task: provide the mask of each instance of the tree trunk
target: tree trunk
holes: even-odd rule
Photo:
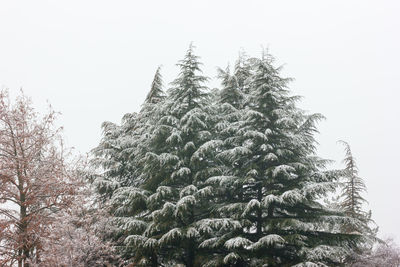
[[[23,244],[22,249],[20,249],[19,253],[22,254],[18,262],[18,266],[21,267],[29,267],[29,264],[25,262],[27,261],[25,260],[29,258],[29,244],[27,238],[27,232],[28,224],[26,216],[27,218],[27,211],[25,203],[26,199],[25,193],[23,193],[23,185],[21,181],[20,184],[20,203],[21,201],[20,208],[20,226],[19,224],[20,230],[19,228],[21,240]]]
[[[187,253],[188,254],[187,261],[187,267],[194,267],[195,255],[195,245],[193,240],[189,240],[188,248]]]
[[[151,267],[158,267],[158,260],[156,252],[153,252],[151,258]]]
[[[273,203],[272,202],[268,208],[268,217],[271,218],[273,217],[274,207]]]
[[[22,249],[19,249],[18,252],[18,267],[23,267],[22,264]]]
[[[261,206],[260,206],[257,211],[257,235],[259,239],[262,235],[262,210]],[[257,199],[261,204],[262,200],[262,187],[263,186],[259,185],[257,191]]]

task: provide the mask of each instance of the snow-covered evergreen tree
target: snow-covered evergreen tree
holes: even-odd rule
[[[238,77],[234,75],[231,75],[229,66],[224,70],[218,67],[218,76],[222,81],[222,85],[223,87],[220,93],[220,98],[219,102],[222,103],[227,103],[231,105],[236,109],[240,108],[243,104],[244,95],[240,88],[239,81]]]
[[[180,72],[177,79],[172,83],[173,87],[168,92],[164,108],[165,113],[156,125],[147,156],[145,172],[147,179],[144,185],[151,193],[147,200],[147,206],[151,222],[141,236],[131,236],[127,238],[133,242],[149,242],[153,242],[157,244],[160,263],[182,263],[188,266],[194,266],[199,236],[196,222],[208,212],[204,200],[210,190],[201,184],[208,173],[206,152],[212,144],[212,127],[208,103],[209,99],[206,87],[202,84],[208,79],[201,75],[200,64],[197,57],[193,53],[193,46],[191,45],[184,58],[179,62]]]
[[[152,103],[154,104],[159,103],[163,100],[164,96],[164,93],[162,89],[163,85],[163,82],[161,72],[161,66],[159,66],[156,71],[151,87],[151,88],[146,98],[145,103]]]
[[[356,165],[355,159],[352,153],[350,146],[347,142],[341,140],[340,142],[345,148],[345,157],[343,161],[346,165],[345,170],[345,180],[341,196],[343,200],[341,204],[341,207],[349,216],[357,218],[365,218],[369,216],[363,211],[362,205],[366,203],[366,200],[363,198],[362,193],[366,192],[366,187],[364,182],[362,178],[358,174],[358,169]]]
[[[120,230],[114,233],[114,239],[119,240],[119,248],[124,257],[129,258],[133,257],[137,251],[137,247],[129,247],[125,241],[127,235],[143,233],[146,222],[135,219],[141,216],[146,210],[146,200],[149,192],[141,187],[146,179],[144,173],[144,162],[154,125],[161,115],[160,107],[165,97],[162,87],[162,78],[159,67],[156,72],[149,92],[139,113],[127,113],[123,117],[121,125],[117,125],[109,122],[103,123],[103,138],[98,146],[92,151],[95,157],[92,161],[93,165],[100,168],[103,172],[94,179],[94,183],[103,201],[107,201],[111,208],[111,214],[113,217],[113,224]],[[158,266],[152,249],[148,249],[140,251],[148,256],[156,263],[152,266]]]
[[[156,102],[159,109],[155,109],[154,102],[147,98],[142,110],[133,121],[141,131],[141,136],[132,137],[140,141],[133,149],[131,155],[139,156],[139,160],[131,158],[130,162],[134,163],[136,169],[140,171],[131,180],[140,180],[140,184],[129,184],[120,187],[114,191],[111,200],[116,209],[114,214],[119,222],[125,236],[124,241],[126,256],[130,253],[134,260],[144,266],[158,266],[164,264],[184,263],[188,266],[194,266],[198,244],[199,234],[197,227],[197,220],[204,217],[207,212],[208,205],[204,201],[210,192],[210,188],[202,184],[212,170],[208,168],[207,153],[215,147],[212,140],[212,117],[207,88],[203,85],[207,78],[201,75],[200,64],[194,53],[191,45],[183,60],[179,61],[180,72],[178,78],[172,83],[173,87],[168,92],[166,98]],[[151,125],[144,126],[142,121],[143,113],[150,111]],[[154,96],[153,92],[159,81],[157,73],[150,94]]]
[[[240,50],[239,56],[235,63],[234,70],[234,75],[236,79],[239,88],[242,92],[247,93],[249,92],[249,79],[251,76],[252,65],[251,58],[248,57],[246,53],[242,50],[241,52]]]
[[[117,187],[124,186],[139,186],[143,181],[141,164],[147,151],[146,147],[149,141],[152,128],[160,115],[159,107],[165,97],[164,93],[162,89],[163,85],[160,66],[158,67],[155,74],[150,90],[142,107],[139,113],[128,113],[123,116],[121,125],[109,122],[102,123],[103,133],[103,137],[100,143],[92,152],[95,157],[92,161],[93,165],[104,170],[104,173],[96,179],[96,184],[100,193],[106,195],[105,193],[113,193]]]
[[[94,151],[97,158],[93,161],[105,171],[96,180],[100,193],[111,205],[115,223],[119,229],[117,237],[125,257],[142,266],[174,266],[178,264],[190,266],[319,266],[339,264],[355,244],[364,238],[363,232],[343,232],[343,225],[359,228],[364,224],[358,218],[347,216],[342,212],[325,207],[320,200],[329,192],[335,190],[341,172],[326,170],[327,161],[316,156],[316,123],[323,117],[319,114],[308,114],[295,106],[300,97],[291,96],[288,87],[290,79],[281,77],[280,68],[274,67],[272,56],[265,52],[261,58],[247,58],[242,52],[231,75],[229,69],[219,71],[219,76],[222,81],[222,90],[210,94],[204,84],[208,79],[201,75],[200,64],[191,44],[184,58],[178,64],[180,71],[166,95],[163,95],[161,77],[158,68],[150,91],[140,112],[125,115],[121,126],[109,123],[104,124],[104,138]]]
[[[319,198],[335,188],[338,175],[332,171],[323,171],[325,161],[315,155],[315,141],[313,136],[316,131],[315,123],[323,117],[318,114],[307,115],[296,107],[295,103],[298,98],[289,95],[287,84],[291,79],[280,78],[279,69],[272,66],[273,58],[268,54],[264,54],[262,59],[253,59],[254,69],[249,86],[249,97],[239,122],[232,122],[226,129],[232,128],[236,135],[227,137],[224,141],[229,147],[217,155],[217,159],[222,160],[229,171],[226,175],[210,177],[207,181],[211,184],[218,184],[221,195],[217,206],[221,216],[208,222],[211,226],[220,223],[213,230],[214,237],[204,241],[199,247],[214,248],[218,253],[209,261],[210,265],[260,266],[264,264],[271,266],[283,266],[309,262],[334,264],[340,262],[345,254],[345,249],[358,237],[335,232],[336,226],[346,222],[352,225],[359,223],[338,213],[327,209],[318,202]]]
[[[350,146],[347,142],[341,140],[338,142],[345,147],[345,157],[343,161],[345,164],[345,168],[342,177],[342,185],[340,195],[338,195],[336,204],[340,210],[344,212],[348,216],[357,219],[362,223],[356,226],[345,224],[343,225],[341,230],[346,233],[359,233],[365,236],[369,242],[361,243],[360,245],[353,248],[353,255],[352,255],[346,259],[346,263],[351,263],[356,254],[361,255],[366,254],[372,251],[374,243],[380,243],[382,246],[383,241],[375,237],[378,230],[374,222],[371,218],[371,211],[366,212],[363,207],[367,202],[365,198],[361,195],[367,191],[366,186],[363,180],[358,173],[358,168]]]

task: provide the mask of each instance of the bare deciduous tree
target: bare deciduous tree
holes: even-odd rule
[[[355,259],[353,264],[350,266],[355,267],[383,267],[381,266],[390,267],[400,267],[400,250],[393,240],[394,239],[388,238],[385,242],[378,244],[376,248],[369,252],[365,253],[361,255],[355,255]]]
[[[108,241],[103,241],[102,236],[111,225],[101,210],[86,204],[89,202],[81,193],[74,202],[74,204],[70,209],[57,213],[57,219],[51,226],[51,234],[43,240],[41,262],[38,264],[33,262],[32,267],[64,267],[71,266],[82,267],[97,266],[101,267],[116,266],[123,266],[123,262],[118,255],[114,246]]]
[[[33,109],[30,99],[22,94],[13,102],[11,101],[7,90],[1,90],[0,95],[0,239],[0,266],[12,266],[17,263],[19,267],[29,266],[29,262],[41,262],[41,240],[50,234],[49,230],[55,218],[54,212],[69,206],[73,200],[75,190],[78,184],[75,175],[66,159],[67,152],[63,147],[59,129],[54,124],[57,113],[51,110],[41,118]]]

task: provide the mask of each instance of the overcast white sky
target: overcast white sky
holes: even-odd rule
[[[284,74],[296,78],[291,87],[294,93],[304,96],[301,107],[325,115],[328,119],[320,124],[320,155],[338,161],[343,158],[343,149],[335,142],[341,138],[349,142],[358,161],[361,176],[365,179],[369,191],[366,195],[382,236],[393,234],[400,242],[400,174],[399,170],[400,132],[399,117],[400,77],[399,73],[400,51],[400,1],[303,1],[170,1],[103,1],[97,0],[37,1],[1,0],[0,5],[0,87],[9,89],[14,96],[22,86],[27,95],[31,96],[38,110],[43,111],[47,99],[56,110],[62,112],[59,122],[65,126],[65,134],[68,144],[85,153],[97,145],[101,135],[100,124],[105,121],[119,122],[123,114],[138,110],[148,90],[157,66],[162,64],[166,84],[174,78],[177,72],[175,63],[182,58],[191,40],[197,47],[196,52],[202,59],[205,74],[214,78],[217,66],[225,67],[227,63],[235,60],[240,48],[244,48],[250,55],[259,56],[262,46],[268,46],[280,64],[286,64]]]

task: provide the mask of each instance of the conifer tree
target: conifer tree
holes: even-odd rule
[[[358,220],[351,220],[333,211],[328,210],[318,202],[318,198],[335,188],[338,175],[334,172],[323,171],[324,161],[315,156],[315,141],[313,135],[316,131],[315,123],[322,117],[318,114],[307,115],[296,107],[295,103],[298,98],[290,96],[287,87],[288,80],[279,76],[279,69],[272,66],[273,58],[265,53],[262,59],[253,59],[254,69],[249,86],[249,94],[248,103],[244,109],[239,123],[233,122],[231,126],[236,129],[236,137],[229,137],[224,141],[236,147],[226,149],[216,156],[231,168],[225,175],[210,177],[207,182],[219,185],[219,191],[226,197],[220,196],[219,210],[222,223],[214,231],[214,237],[204,241],[199,247],[213,248],[217,253],[209,263],[218,266],[223,264],[231,266],[260,266],[264,264],[271,266],[282,266],[311,261],[318,263],[323,262],[331,264],[339,263],[345,252],[342,245],[353,241],[356,236],[337,234],[329,227],[346,221],[350,224],[356,224]]]
[[[338,142],[345,146],[345,157],[343,161],[346,165],[345,170],[345,180],[341,195],[343,199],[341,206],[342,208],[349,216],[357,218],[362,218],[367,215],[363,211],[362,205],[367,201],[362,197],[362,193],[366,191],[366,187],[364,182],[362,178],[358,174],[358,169],[349,144],[346,142],[341,140]]]
[[[138,220],[146,210],[145,202],[149,193],[141,187],[143,185],[145,178],[143,165],[154,125],[161,113],[159,109],[165,97],[162,87],[163,87],[161,72],[159,67],[156,72],[150,90],[142,107],[139,113],[128,113],[124,115],[120,126],[109,122],[103,123],[103,138],[100,144],[92,151],[95,157],[92,161],[93,165],[99,167],[105,171],[102,174],[97,176],[94,182],[100,195],[110,206],[110,212],[114,219],[114,225],[120,230],[113,234],[116,240],[120,240],[119,246],[120,250],[124,257],[129,258],[134,257],[137,252],[137,247],[133,248],[128,246],[124,241],[127,235],[142,233],[147,222],[146,220]],[[154,251],[151,246],[150,248],[139,251],[147,256],[152,260],[154,266],[158,266],[156,257],[154,255]]]
[[[152,128],[159,112],[158,107],[165,97],[162,89],[163,85],[161,73],[161,67],[158,67],[155,74],[150,90],[142,107],[139,113],[128,113],[123,116],[121,126],[111,122],[105,122],[102,124],[103,134],[103,138],[100,143],[92,152],[95,157],[92,161],[93,166],[104,168],[105,172],[95,180],[97,188],[101,194],[109,192],[110,193],[114,192],[116,188],[120,186],[133,185],[137,186],[141,183],[140,166],[146,152],[145,148],[148,142]]]
[[[131,159],[139,168],[139,172],[136,177],[140,177],[140,185],[121,187],[114,191],[111,200],[116,209],[114,214],[120,222],[121,229],[124,233],[124,243],[126,256],[131,255],[135,261],[144,266],[158,266],[162,264],[170,264],[183,263],[188,266],[194,266],[199,233],[196,227],[196,221],[203,216],[203,197],[208,194],[210,188],[202,187],[202,180],[206,176],[208,162],[205,157],[210,143],[206,144],[212,137],[210,119],[207,88],[203,84],[208,78],[197,74],[201,72],[198,57],[193,54],[192,44],[184,57],[179,63],[180,71],[178,78],[172,83],[173,87],[168,92],[167,97],[156,103],[160,108],[155,110],[150,108],[155,103],[148,98],[134,123],[140,124],[141,113],[151,109],[153,119],[151,127],[139,127],[143,130],[140,143],[132,150],[137,151],[145,147],[144,157],[137,160]],[[153,91],[159,84],[159,77],[157,73],[150,94],[154,96]],[[147,140],[142,140],[143,136],[148,136]]]
[[[151,222],[141,237],[135,236],[127,237],[135,243],[141,241],[157,243],[160,263],[183,263],[187,266],[194,266],[199,233],[196,227],[196,221],[203,216],[203,196],[207,194],[207,188],[202,188],[200,184],[207,169],[207,163],[203,155],[205,149],[204,145],[209,142],[211,137],[209,115],[207,104],[208,98],[206,88],[203,84],[208,78],[197,74],[201,72],[198,57],[193,54],[193,46],[191,45],[184,58],[178,64],[180,71],[177,79],[172,83],[173,87],[168,92],[164,108],[166,112],[156,125],[150,146],[150,150],[147,154],[146,167],[145,171],[147,179],[144,185],[151,193],[147,200],[147,207],[150,212]]]
[[[347,142],[340,140],[339,143],[345,146],[345,157],[343,161],[345,164],[344,174],[342,178],[344,178],[343,185],[341,189],[341,194],[337,197],[340,200],[338,204],[340,209],[345,212],[346,215],[352,218],[358,219],[362,224],[357,226],[345,224],[342,227],[342,231],[349,233],[359,233],[365,236],[368,242],[361,243],[359,246],[355,246],[353,250],[354,254],[364,254],[368,251],[372,251],[374,242],[382,243],[384,242],[376,237],[378,227],[371,225],[375,225],[374,221],[371,218],[372,213],[364,211],[363,205],[367,203],[366,199],[361,195],[367,190],[364,181],[358,174],[358,168],[354,157],[351,150],[350,146]],[[354,255],[347,260],[351,260]]]
[[[241,91],[245,93],[249,93],[249,89],[248,82],[249,84],[249,79],[251,76],[251,60],[246,54],[244,51],[239,51],[239,56],[235,63],[234,70],[234,75],[237,81],[238,86]]]
[[[145,103],[151,103],[155,104],[161,102],[164,96],[164,93],[162,89],[163,84],[161,72],[161,67],[160,65],[157,69],[152,83],[151,88],[146,98]]]
[[[222,89],[220,93],[220,100],[218,100],[222,103],[228,103],[237,109],[240,107],[243,101],[243,94],[240,89],[239,85],[239,81],[237,77],[235,75],[231,75],[229,66],[224,70],[218,67],[218,76],[222,81],[223,88]]]
[[[323,116],[319,114],[308,114],[296,106],[299,97],[291,96],[288,86],[290,79],[281,77],[280,68],[275,68],[273,58],[267,52],[260,58],[247,58],[242,52],[231,75],[229,69],[219,72],[219,77],[222,81],[222,89],[211,94],[204,85],[208,78],[201,75],[200,63],[191,44],[184,58],[178,64],[181,71],[164,97],[161,88],[162,84],[158,68],[150,92],[140,112],[135,114],[126,115],[121,126],[108,124],[102,142],[95,151],[104,173],[98,178],[97,183],[111,189],[103,192],[112,208],[112,213],[119,230],[117,234],[125,257],[142,266],[173,266],[181,263],[187,266],[310,266],[339,265],[351,248],[363,239],[363,232],[342,232],[343,225],[360,229],[363,224],[360,219],[326,207],[320,201],[328,192],[336,190],[341,172],[325,169],[327,161],[316,156],[316,142],[314,136],[317,131],[316,124]]]

